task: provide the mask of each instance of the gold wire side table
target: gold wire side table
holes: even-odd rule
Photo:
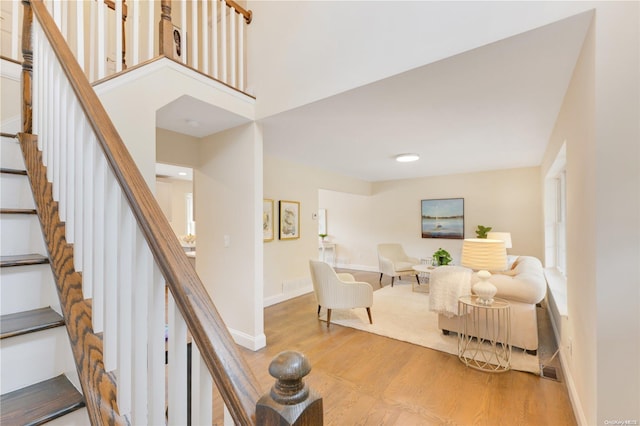
[[[508,301],[500,298],[494,298],[494,302],[490,305],[479,304],[477,296],[464,296],[459,298],[458,303],[459,320],[461,321],[461,331],[458,335],[458,357],[465,365],[485,372],[504,372],[509,370],[511,365],[511,332],[510,305]]]

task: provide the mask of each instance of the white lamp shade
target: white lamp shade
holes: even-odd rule
[[[512,245],[511,236],[510,232],[488,232],[487,234],[487,238],[489,239],[500,240],[504,241],[506,249],[512,248]]]
[[[492,239],[479,239],[465,239],[463,243],[461,261],[462,265],[475,270],[502,271],[507,269],[507,255],[504,241]]]

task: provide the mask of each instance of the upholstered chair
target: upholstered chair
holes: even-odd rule
[[[327,327],[330,327],[331,313],[332,309],[366,308],[370,323],[372,323],[371,308],[373,300],[373,288],[369,283],[363,282],[356,282],[353,276],[347,273],[336,273],[334,269],[328,264],[320,261],[310,260],[310,268],[314,291],[318,305],[318,317],[322,306],[327,309]]]
[[[380,275],[379,281],[381,283],[383,275],[387,275],[391,277],[391,286],[393,287],[395,277],[399,277],[409,274],[414,275],[417,273],[411,268],[415,265],[419,264],[420,262],[417,258],[409,257],[405,252],[401,244],[393,243],[384,243],[377,246]]]

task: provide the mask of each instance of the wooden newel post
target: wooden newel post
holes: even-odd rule
[[[309,388],[302,379],[311,371],[311,365],[303,354],[293,351],[285,351],[277,355],[269,366],[269,374],[277,380],[269,394],[265,395],[256,403],[256,421],[258,425],[275,426],[286,426],[290,425],[303,426],[314,426],[323,424],[323,412],[322,399],[319,394]]]
[[[22,3],[24,7],[23,22],[22,45],[21,47],[23,59],[21,76],[22,106],[22,133],[32,133],[32,79],[33,59],[32,32],[33,12],[29,0],[23,0]]]
[[[171,19],[171,0],[161,0],[161,19],[159,23],[159,54],[167,57],[173,59],[174,44],[173,33],[173,25]]]

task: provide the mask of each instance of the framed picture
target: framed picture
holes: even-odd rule
[[[263,241],[266,242],[274,240],[274,220],[273,216],[274,210],[274,201],[271,199],[263,199]]]
[[[287,201],[281,200],[279,203],[279,239],[283,240],[300,238],[300,203],[295,201]]]
[[[421,201],[421,230],[422,238],[462,239],[464,239],[464,198],[453,198],[451,199],[430,199]]]

